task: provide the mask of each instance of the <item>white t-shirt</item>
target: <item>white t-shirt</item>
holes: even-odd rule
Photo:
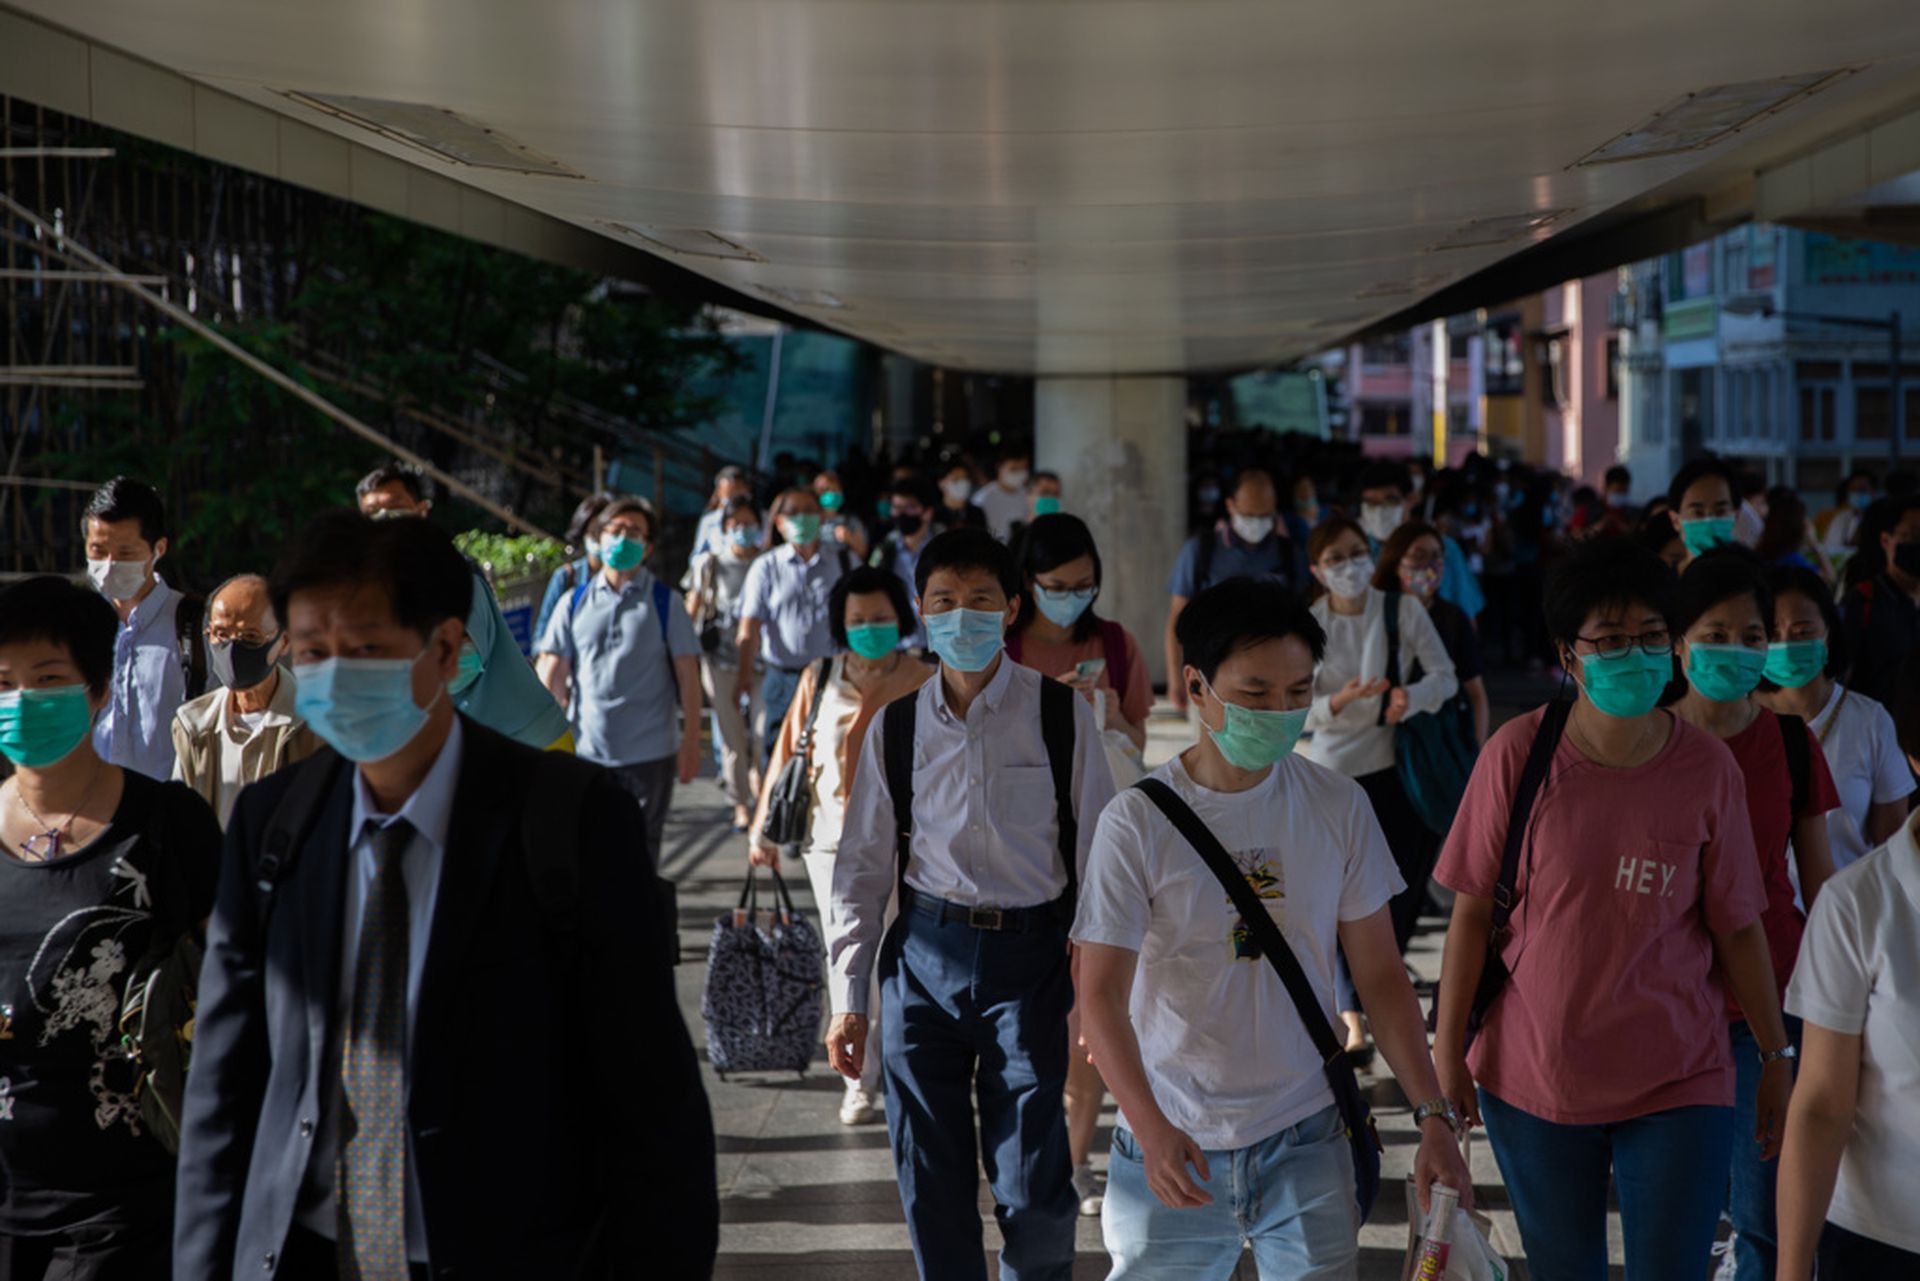
[[[1892,718],[1881,703],[1837,683],[1825,707],[1809,724],[1821,744],[1842,803],[1825,816],[1835,869],[1845,868],[1869,852],[1864,826],[1870,806],[1905,799],[1915,788],[1910,768],[1899,746]]]
[[[1130,1011],[1153,1096],[1169,1120],[1208,1150],[1233,1150],[1263,1141],[1333,1103],[1319,1057],[1281,980],[1263,955],[1243,956],[1239,913],[1199,855],[1144,794],[1128,788],[1107,805],[1095,831],[1072,937],[1079,943],[1104,944],[1140,953]],[[1217,793],[1194,784],[1177,757],[1154,772],[1190,805],[1250,877],[1304,970],[1331,1022],[1336,1019],[1334,980],[1338,922],[1363,919],[1381,908],[1404,886],[1364,792],[1350,780],[1294,754],[1278,764],[1264,782],[1244,793]]]
[[[1030,501],[1025,488],[1008,492],[996,480],[982,487],[973,497],[972,501],[986,515],[989,531],[997,538],[1005,542],[1009,538],[1013,524],[1031,519]]]
[[[1920,1223],[1913,1211],[1920,1203],[1920,853],[1913,819],[1884,845],[1827,882],[1815,904],[1786,997],[1787,1012],[1835,1032],[1863,1038],[1854,1129],[1843,1155],[1827,1219],[1848,1230],[1908,1251],[1920,1251]]]

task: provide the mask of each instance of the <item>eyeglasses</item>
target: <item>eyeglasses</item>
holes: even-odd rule
[[[231,631],[210,626],[205,629],[205,635],[209,642],[216,644],[226,644],[239,643],[256,647],[270,644],[278,640],[278,634],[269,635],[257,630]]]
[[[1655,630],[1641,633],[1637,635],[1613,634],[1598,637],[1576,636],[1576,640],[1592,645],[1596,654],[1605,661],[1623,659],[1636,645],[1649,656],[1658,657],[1670,656],[1672,649],[1672,636],[1667,630]]]

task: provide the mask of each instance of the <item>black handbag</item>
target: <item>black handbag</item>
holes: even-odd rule
[[[811,801],[810,762],[815,724],[823,701],[833,660],[826,659],[818,666],[816,688],[801,736],[793,753],[772,785],[767,804],[767,816],[760,834],[762,842],[778,846],[796,845],[805,840],[809,830]]]
[[[1162,780],[1150,777],[1135,784],[1185,837],[1220,882],[1241,916],[1243,926],[1278,974],[1322,1060],[1323,1071],[1344,1124],[1353,1160],[1356,1198],[1363,1223],[1372,1209],[1380,1188],[1382,1147],[1372,1115],[1347,1055],[1300,964],[1252,886],[1199,816]]]

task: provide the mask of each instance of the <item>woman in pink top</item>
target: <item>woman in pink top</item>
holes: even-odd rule
[[[1618,1186],[1628,1275],[1636,1281],[1698,1281],[1706,1275],[1734,1142],[1757,1142],[1774,1156],[1792,1082],[1785,1061],[1770,1062],[1760,1080],[1756,1136],[1734,1135],[1735,1074],[1726,1029],[1727,988],[1741,1004],[1764,1051],[1787,1046],[1761,915],[1766,901],[1748,820],[1743,775],[1724,744],[1655,706],[1672,674],[1671,574],[1655,556],[1623,540],[1598,538],[1572,551],[1548,581],[1544,602],[1546,628],[1579,691],[1525,822],[1508,928],[1498,941],[1498,959],[1512,975],[1486,1010],[1478,1040],[1467,1050],[1468,1016],[1488,962],[1494,904],[1516,787],[1546,714],[1523,715],[1494,734],[1481,755],[1435,875],[1457,893],[1441,977],[1435,1051],[1442,1087],[1466,1119],[1487,1124],[1536,1281],[1580,1281],[1606,1275],[1608,1178]]]
[[[1012,660],[1074,687],[1090,698],[1095,690],[1106,690],[1104,730],[1122,733],[1138,748],[1144,747],[1146,721],[1152,707],[1151,679],[1137,640],[1119,623],[1100,619],[1094,611],[1103,573],[1097,548],[1088,527],[1075,516],[1055,513],[1039,516],[1026,526],[1015,552],[1026,584],[1019,614],[1006,642]],[[1066,1109],[1075,1188],[1084,1216],[1098,1216],[1104,1198],[1091,1166],[1092,1149],[1105,1096],[1104,1082],[1086,1054],[1073,1049],[1069,1056]],[[1078,1004],[1069,1015],[1069,1046],[1077,1047],[1080,1034]]]

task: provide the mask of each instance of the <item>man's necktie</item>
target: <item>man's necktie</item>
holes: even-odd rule
[[[407,1126],[405,1083],[409,949],[409,911],[402,861],[415,831],[404,819],[381,826],[369,823],[376,868],[365,898],[358,940],[350,1022],[343,1046],[341,1081],[345,1107],[336,1175],[341,1275],[345,1281],[409,1281],[406,1229],[406,1160]]]

